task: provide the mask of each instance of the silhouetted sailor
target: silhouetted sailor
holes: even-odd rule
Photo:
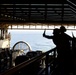
[[[57,52],[60,54],[58,58],[59,58],[61,63],[59,64],[61,64],[60,67],[62,64],[62,68],[64,68],[63,71],[64,69],[65,73],[68,73],[71,69],[71,45],[72,37],[65,33],[66,32],[66,28],[63,26],[61,26],[60,29],[60,38],[59,36],[61,44],[60,45],[60,50]]]
[[[53,35],[47,35],[45,34],[46,30],[44,31],[43,36],[44,37],[48,39],[52,39],[54,43],[56,46],[57,47],[59,40],[58,41],[59,37],[60,30],[57,28],[56,27],[53,31]]]
[[[57,63],[59,66],[58,70],[62,73],[60,74],[63,75],[68,74],[68,73],[71,69],[71,45],[72,37],[65,33],[66,32],[66,28],[63,26],[61,26],[60,29],[57,28],[53,30],[53,35],[51,36],[45,34],[46,30],[44,31],[43,36],[44,37],[50,39],[52,39],[54,43],[56,46],[58,55],[57,56]]]

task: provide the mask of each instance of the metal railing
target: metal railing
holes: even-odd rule
[[[30,70],[30,66],[29,66],[31,63],[33,69],[35,63],[39,62],[39,61],[43,61],[44,60],[45,61],[45,68],[43,68],[37,73],[38,75],[41,74],[42,72],[45,72],[45,75],[49,75],[48,69],[50,69],[48,68],[50,65],[53,64],[53,61],[55,61],[56,58],[56,48],[54,48],[44,53],[41,53],[41,54],[35,57],[31,58],[30,60],[25,61],[13,67],[10,68],[9,70],[6,70],[6,71],[0,74],[0,75],[14,75],[14,74],[19,74],[25,68],[25,70],[27,70],[29,73],[30,71],[28,71],[28,70]],[[53,72],[50,70],[50,73]],[[27,73],[26,75],[28,75]],[[52,53],[50,54],[50,53]],[[27,70],[27,69],[29,69]],[[43,70],[42,69],[43,69]],[[42,70],[42,71],[41,70]],[[25,73],[26,73],[26,72]]]

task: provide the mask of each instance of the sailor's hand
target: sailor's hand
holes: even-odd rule
[[[45,36],[44,32],[43,34],[43,38]]]
[[[45,29],[43,34],[43,38],[45,35],[46,29]]]

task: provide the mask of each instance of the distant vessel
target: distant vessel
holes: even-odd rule
[[[10,68],[11,62],[11,57],[10,48],[10,44],[11,36],[9,32],[8,34],[8,30],[5,28],[1,28],[0,31],[0,72],[4,72],[3,71]],[[6,64],[6,65],[5,66],[5,64]]]
[[[10,33],[8,33],[7,29],[2,28],[0,31],[0,48],[3,48],[1,49],[6,48],[10,48],[10,43],[11,37]]]

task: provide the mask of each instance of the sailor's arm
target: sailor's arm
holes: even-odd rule
[[[52,39],[52,36],[46,35],[45,32],[46,34],[46,30],[45,28],[43,35],[43,37],[50,39]]]

